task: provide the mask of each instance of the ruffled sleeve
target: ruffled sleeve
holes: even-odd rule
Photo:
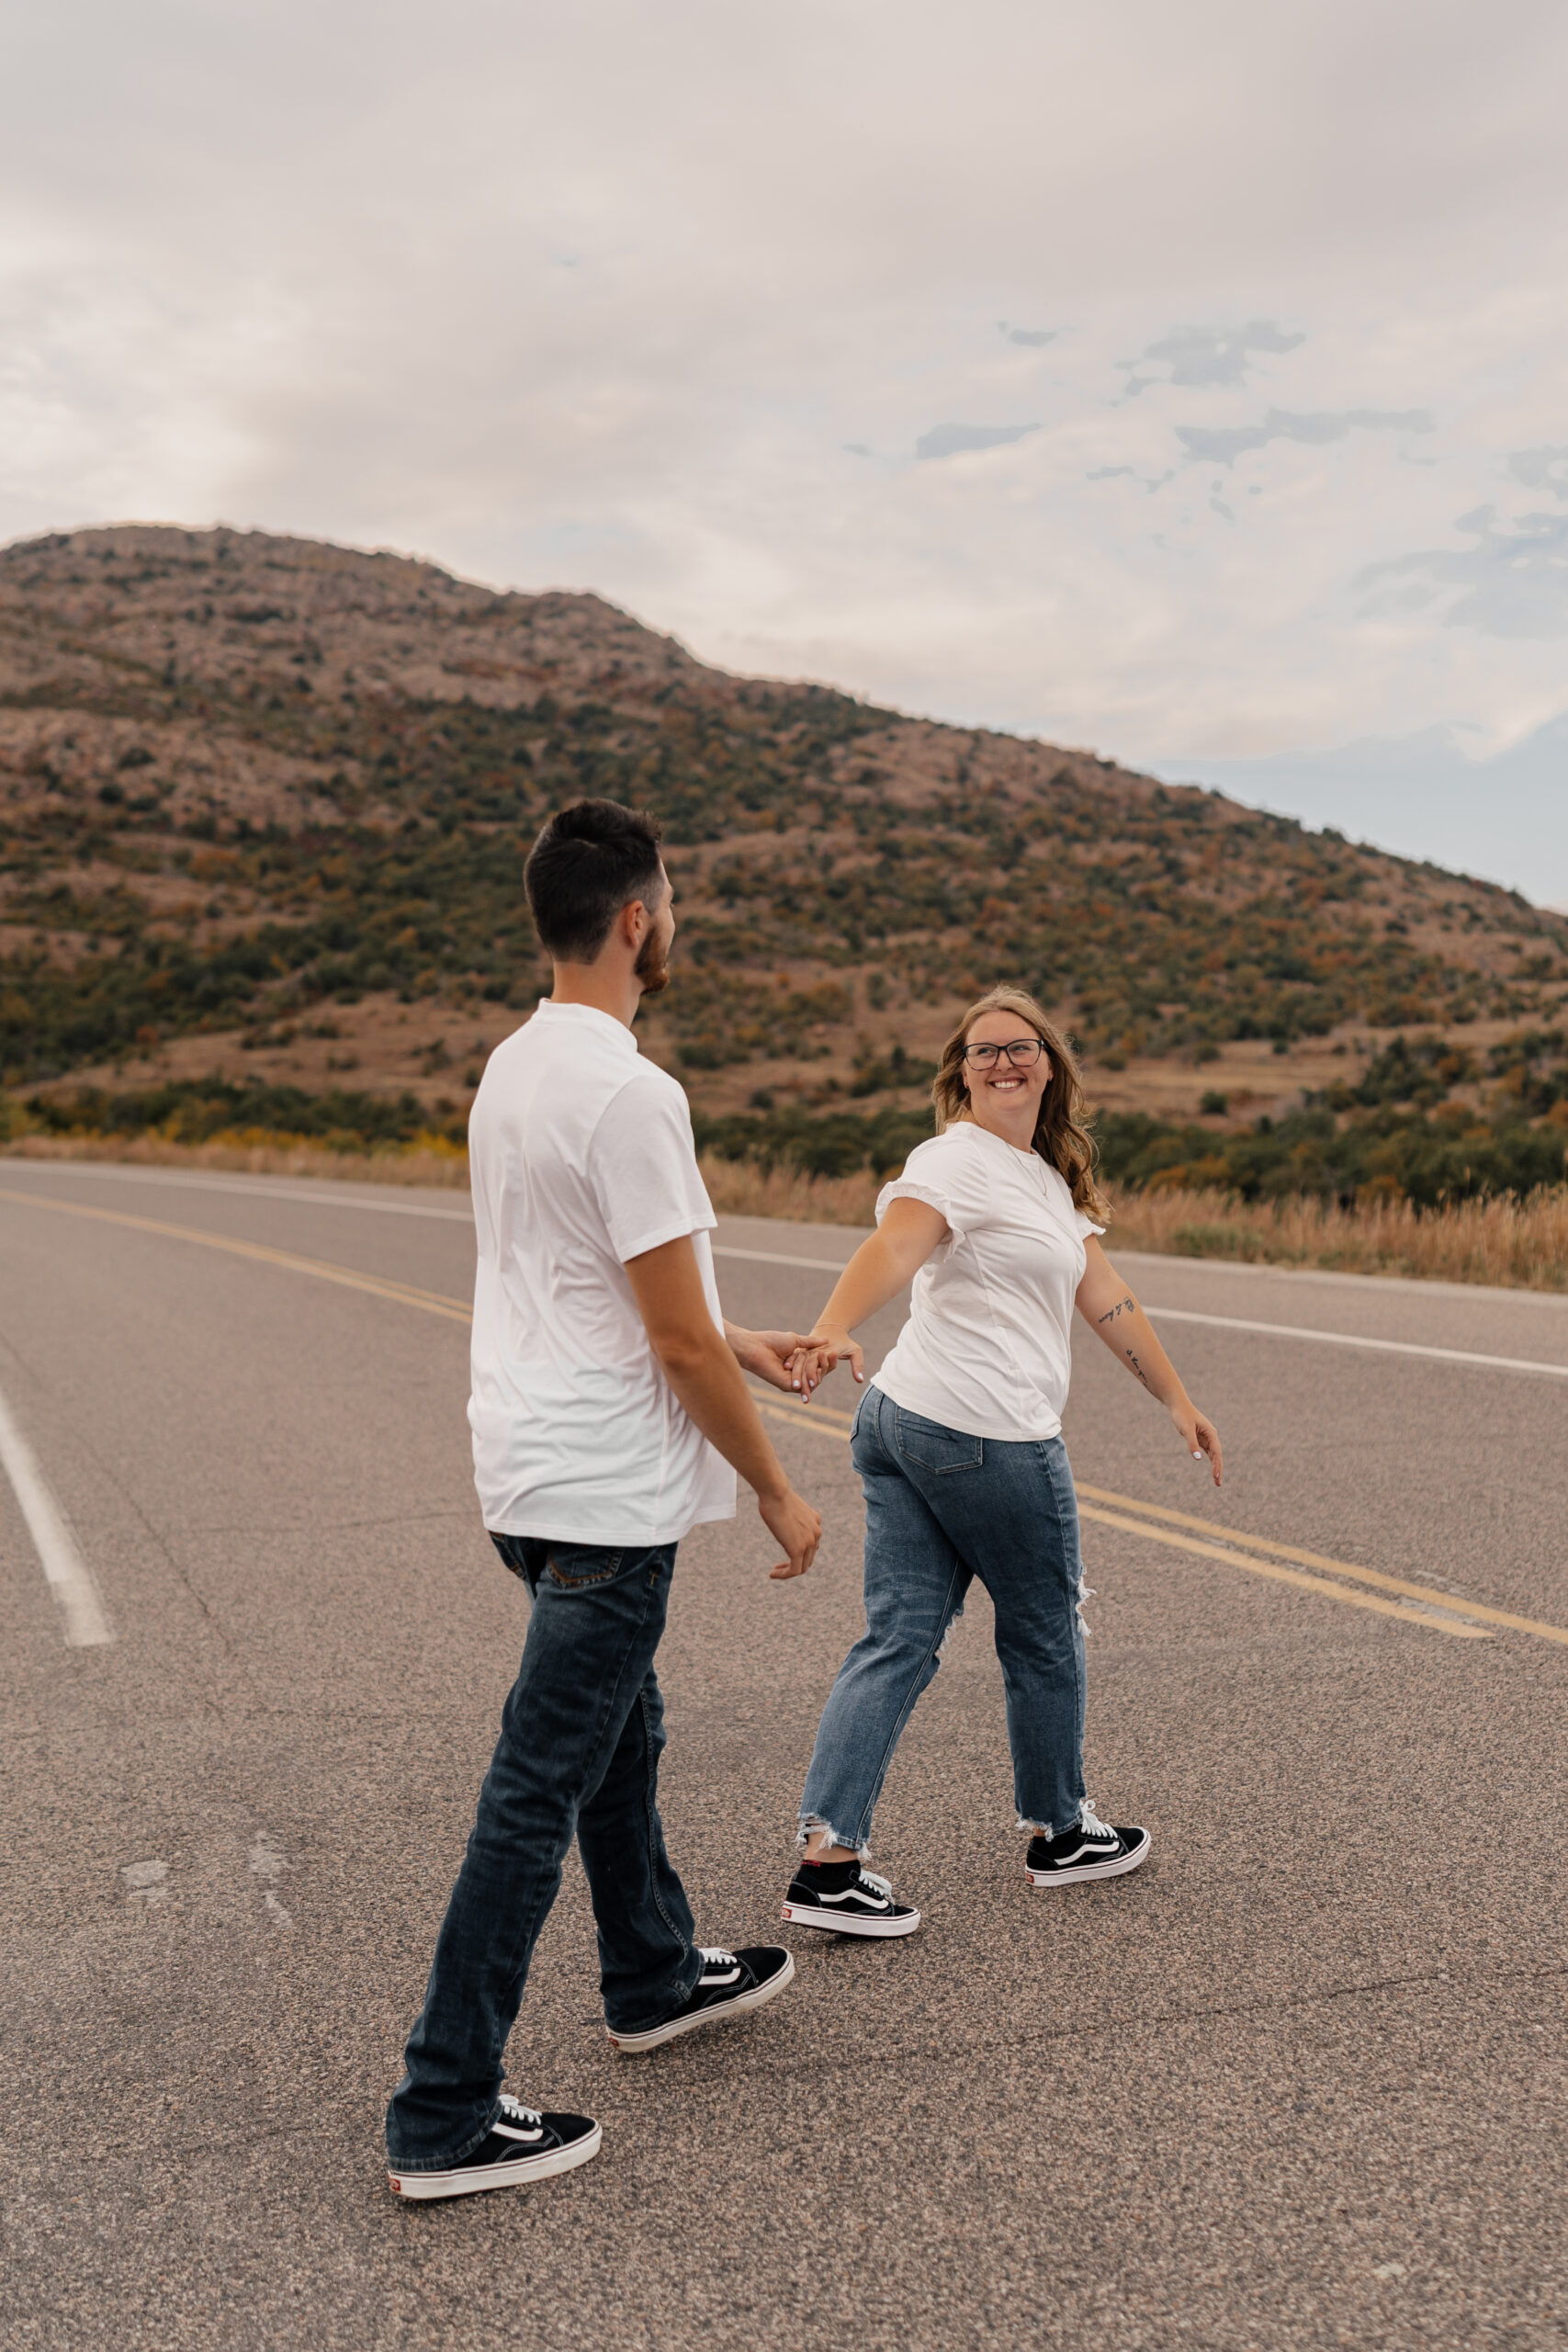
[[[960,1139],[951,1132],[919,1144],[910,1155],[900,1177],[886,1183],[879,1193],[875,1205],[875,1219],[879,1227],[895,1200],[908,1198],[923,1201],[943,1217],[953,1238],[961,1238],[966,1231],[976,1206],[976,1188],[968,1155],[963,1150]]]

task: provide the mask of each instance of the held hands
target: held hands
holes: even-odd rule
[[[811,1343],[797,1332],[776,1330],[753,1330],[727,1322],[726,1334],[733,1352],[743,1369],[789,1395],[794,1393],[796,1386],[792,1366],[795,1355]]]
[[[819,1323],[811,1337],[799,1342],[789,1361],[791,1385],[799,1392],[802,1401],[808,1403],[815,1389],[841,1360],[849,1360],[857,1385],[864,1382],[863,1351],[844,1326]]]
[[[1170,1408],[1171,1417],[1190,1454],[1200,1460],[1207,1456],[1212,1468],[1213,1483],[1218,1487],[1222,1483],[1223,1467],[1221,1442],[1215,1426],[1183,1394]]]

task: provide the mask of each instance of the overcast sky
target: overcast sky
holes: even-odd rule
[[[921,712],[1023,729],[1193,777],[1568,901],[1568,13],[1558,0],[822,0],[501,1],[54,0],[8,13],[0,76],[0,539],[100,520],[223,521],[413,550],[498,584],[594,588],[729,667],[826,679]]]

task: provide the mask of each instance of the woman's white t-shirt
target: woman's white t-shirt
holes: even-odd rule
[[[883,1187],[875,1205],[879,1226],[895,1200],[915,1198],[940,1211],[951,1232],[914,1279],[910,1317],[874,1382],[896,1406],[966,1434],[1017,1442],[1056,1437],[1069,1386],[1071,1315],[1086,1265],[1085,1236],[1105,1230],[1075,1206],[1066,1181],[1034,1152],[1021,1150],[971,1121],[963,1121],[913,1150],[901,1177]]]

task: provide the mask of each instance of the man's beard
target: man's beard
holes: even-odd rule
[[[650,929],[634,965],[634,971],[641,985],[643,995],[649,996],[661,992],[669,984],[670,973],[666,948],[660,944],[657,933]]]

